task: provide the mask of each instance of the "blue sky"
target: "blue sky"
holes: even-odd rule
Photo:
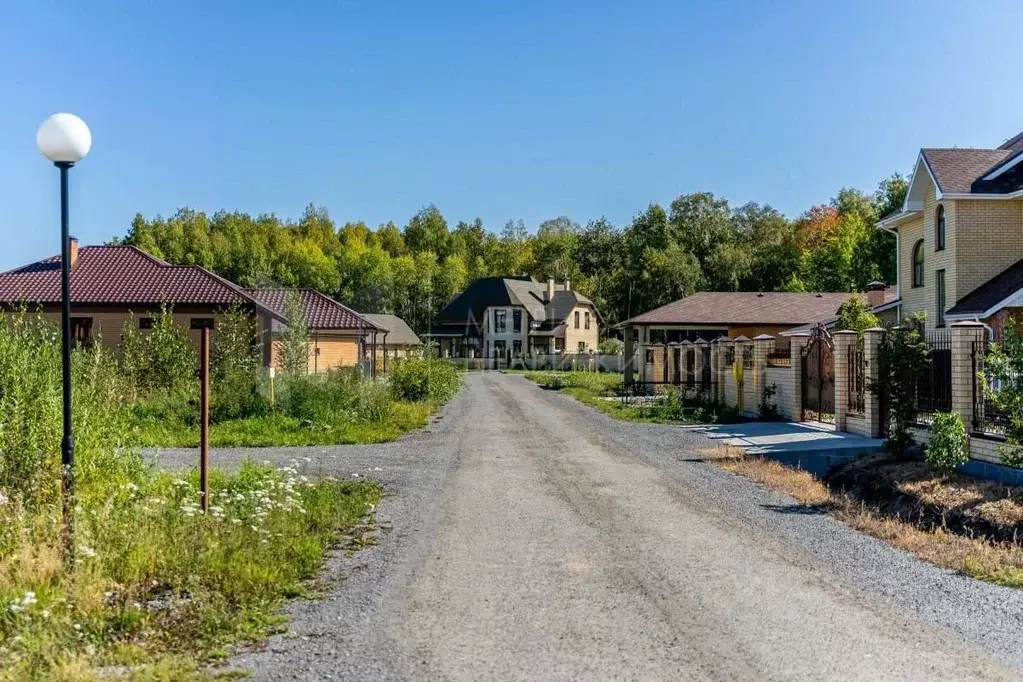
[[[59,251],[56,171],[35,151],[34,132],[49,113],[68,110],[84,117],[94,134],[93,152],[72,173],[72,231],[85,243],[100,243],[125,232],[134,213],[169,215],[182,206],[298,216],[308,202],[327,206],[335,219],[404,223],[415,210],[432,201],[451,222],[480,216],[493,231],[514,217],[534,228],[541,219],[566,214],[581,222],[603,215],[621,225],[653,201],[667,203],[680,193],[707,189],[737,205],[753,199],[794,215],[849,185],[870,191],[892,171],[908,171],[920,146],[994,146],[1023,128],[1023,90],[1017,85],[1020,61],[1011,28],[1023,22],[1023,8],[1017,2],[736,2],[520,0],[514,3],[463,1],[119,3],[7,3],[0,18],[0,268],[12,267]]]

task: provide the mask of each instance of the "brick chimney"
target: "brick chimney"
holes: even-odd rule
[[[555,287],[555,282],[554,278],[549,278],[547,282],[547,286],[545,294],[545,302],[549,302],[553,299],[554,295]]]
[[[79,243],[77,238],[73,236],[69,238],[69,267],[74,267],[77,261],[79,252]]]
[[[885,300],[885,291],[887,286],[884,282],[878,281],[873,281],[868,284],[867,301],[871,308],[873,308],[884,304]]]

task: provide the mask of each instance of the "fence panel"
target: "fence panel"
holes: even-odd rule
[[[1011,423],[1009,417],[998,409],[988,395],[988,389],[995,385],[995,381],[987,371],[985,361],[989,348],[990,340],[972,342],[971,361],[973,380],[973,408],[972,433],[976,435],[1000,438],[1004,438],[1007,428]]]
[[[848,388],[848,395],[847,402],[849,415],[856,416],[861,416],[865,414],[865,355],[863,350],[857,342],[848,348],[848,368],[849,376],[847,384]]]
[[[948,412],[952,410],[951,379],[952,360],[950,334],[945,330],[936,330],[927,334],[926,341],[929,348],[927,365],[922,372],[917,384],[917,413],[916,420],[921,423],[930,424],[936,412]]]

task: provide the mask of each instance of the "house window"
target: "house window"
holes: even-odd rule
[[[494,315],[495,323],[495,333],[506,333],[506,324],[507,312],[503,310],[497,310]]]
[[[556,337],[555,340],[555,345],[554,349],[556,353],[564,351],[565,345],[564,339]]]
[[[578,310],[574,312],[574,328],[579,330],[580,326],[580,313]]]
[[[522,329],[522,310],[513,310],[513,333],[521,333]]]
[[[493,354],[495,358],[503,358],[505,354],[506,345],[504,341],[495,341],[493,347]]]
[[[190,318],[190,329],[194,330],[207,329],[214,329],[214,318]]]
[[[912,287],[920,287],[924,286],[924,242],[922,239],[917,241],[913,248],[912,255]]]
[[[153,328],[154,324],[154,318],[150,317],[140,317],[138,327],[141,330],[149,330]]]
[[[935,221],[935,250],[940,251],[946,249],[946,226],[945,213],[943,205],[939,205],[936,210]]]
[[[86,345],[90,343],[91,338],[91,329],[93,321],[91,317],[72,317],[70,321],[71,323],[71,334],[72,342],[77,345]]]
[[[578,343],[578,353],[582,353],[586,352],[586,343],[582,341],[581,341],[579,342]]]
[[[936,319],[936,327],[945,327],[946,288],[945,279],[945,269],[940,269],[935,272],[935,284],[936,310],[937,314]]]
[[[513,355],[517,357],[522,354],[522,340],[513,340]]]
[[[584,325],[586,330],[590,330],[590,314],[587,310],[584,314]]]

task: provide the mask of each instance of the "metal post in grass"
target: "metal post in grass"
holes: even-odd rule
[[[41,153],[57,167],[60,173],[61,236],[62,370],[63,419],[63,435],[61,443],[62,535],[65,562],[68,567],[73,568],[75,556],[74,547],[74,513],[75,507],[74,450],[72,420],[71,348],[72,348],[70,272],[74,256],[69,231],[69,170],[90,151],[92,140],[91,133],[85,123],[79,117],[66,113],[59,113],[51,116],[41,125],[37,133],[37,146]]]
[[[210,330],[208,325],[204,325],[201,330],[200,357],[200,380],[201,384],[200,405],[200,482],[201,507],[204,513],[209,512],[209,398]]]

